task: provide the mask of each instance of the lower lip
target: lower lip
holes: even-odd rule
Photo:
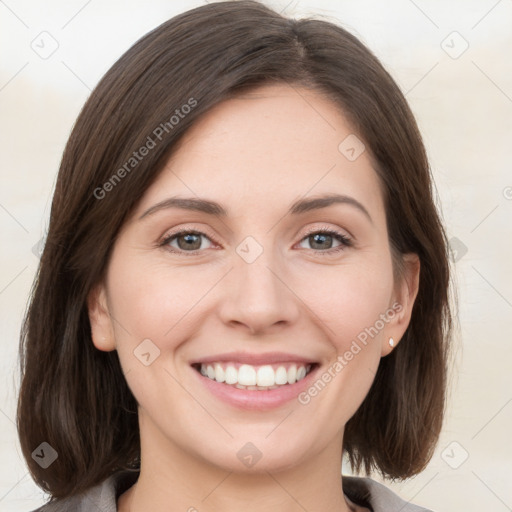
[[[299,394],[309,387],[312,380],[319,367],[316,366],[301,380],[293,384],[284,385],[274,389],[266,390],[245,390],[221,383],[204,376],[199,372],[193,368],[191,369],[210,392],[220,399],[235,407],[250,410],[267,410],[278,407],[292,400],[297,398]]]

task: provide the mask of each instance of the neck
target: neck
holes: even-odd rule
[[[320,509],[326,512],[350,512],[354,510],[343,494],[341,480],[341,457],[342,435],[336,438],[320,452],[309,458],[305,457],[293,467],[277,470],[261,467],[257,472],[256,465],[249,471],[242,472],[221,468],[182,449],[165,438],[157,428],[146,424],[145,435],[141,435],[141,469],[137,482],[118,499],[118,512],[141,512],[147,510],[154,512],[182,512],[231,511],[258,512],[265,510],[278,510],[282,512],[301,512]]]

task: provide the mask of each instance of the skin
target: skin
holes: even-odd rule
[[[367,395],[381,358],[390,353],[389,336],[398,344],[407,327],[418,288],[419,260],[415,254],[405,255],[406,271],[403,281],[394,282],[382,192],[368,150],[351,162],[337,149],[341,141],[355,132],[337,106],[314,91],[282,85],[266,85],[242,97],[218,104],[196,123],[134,211],[117,238],[104,282],[99,283],[89,295],[89,314],[94,345],[104,351],[117,350],[129,386],[138,402],[141,443],[141,470],[138,482],[117,500],[120,512],[161,511],[243,511],[279,510],[283,512],[360,510],[344,497],[340,480],[343,428]],[[403,307],[306,406],[294,399],[269,411],[243,411],[218,399],[200,383],[189,363],[193,359],[237,350],[255,353],[278,351],[295,353],[319,362],[321,375],[348,349],[361,331],[375,323],[396,301]],[[171,196],[206,198],[220,203],[230,213],[226,218],[174,208],[163,209],[138,219],[148,208]],[[296,215],[285,214],[294,200],[335,192],[352,196],[366,207],[373,222],[355,207],[342,203]],[[322,227],[336,230],[353,240],[354,245],[330,255],[321,254],[341,245],[334,237],[317,246],[305,230]],[[165,247],[157,244],[179,228],[205,232],[200,249],[188,250],[175,239]],[[247,263],[235,250],[247,236],[253,237],[264,250],[253,263]],[[132,353],[144,339],[151,339],[161,354],[147,367]],[[263,454],[255,465],[246,468],[236,454],[249,441]]]

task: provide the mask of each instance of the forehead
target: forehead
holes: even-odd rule
[[[228,206],[228,210],[248,208],[248,202],[263,204],[268,201],[290,204],[299,197],[335,192],[354,196],[377,216],[383,207],[379,183],[368,152],[364,151],[354,160],[349,160],[344,152],[344,141],[357,140],[353,129],[337,105],[317,92],[285,84],[263,86],[218,104],[201,117],[189,130],[155,182],[146,192],[139,210],[172,194],[194,195],[211,198]]]

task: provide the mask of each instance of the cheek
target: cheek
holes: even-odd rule
[[[200,275],[196,276],[185,268],[171,268],[158,264],[149,264],[135,258],[131,263],[119,260],[119,265],[114,259],[109,276],[109,306],[112,314],[118,350],[125,351],[129,348],[131,351],[146,338],[152,340],[162,351],[172,349],[174,343],[179,343],[179,338],[176,334],[189,324],[189,312],[207,291],[210,280],[205,280]]]
[[[326,436],[334,436],[340,427],[345,424],[355,413],[365,398],[373,382],[380,362],[383,333],[382,316],[388,309],[392,280],[386,272],[360,272],[355,269],[338,268],[325,282],[325,286],[304,288],[304,300],[321,321],[318,325],[333,349],[329,360],[308,389],[299,396],[299,401],[309,413],[313,415],[323,427]]]
[[[364,265],[359,262],[351,264],[327,267],[316,273],[313,284],[310,277],[300,283],[301,297],[308,306],[317,316],[335,346],[340,350],[347,350],[353,340],[377,323],[377,327],[381,326],[380,315],[385,313],[388,308],[393,285],[391,262],[367,258]],[[365,338],[363,333],[359,338]]]
[[[170,397],[182,397],[183,393],[171,374],[179,378],[173,360],[178,352],[180,345],[190,337],[198,327],[197,314],[199,302],[211,286],[211,280],[201,272],[194,273],[190,267],[179,268],[144,262],[135,258],[131,261],[113,259],[108,278],[109,302],[116,342],[116,348],[126,380],[138,403],[145,408],[160,407],[162,397],[156,392],[165,386]]]
[[[151,339],[163,350],[173,349],[173,344],[180,344],[180,333],[190,335],[192,330],[200,324],[200,311],[211,311],[208,295],[213,283],[217,283],[216,271],[210,267],[167,265],[160,263],[148,263],[142,258],[122,259],[113,259],[108,279],[109,291],[109,305],[113,318],[117,341],[128,342],[132,350],[145,339]],[[373,326],[388,306],[392,285],[391,262],[368,255],[339,265],[311,265],[297,267],[284,276],[293,292],[288,299],[302,302],[311,313],[309,319],[316,322],[324,334],[339,351],[345,351],[350,346],[350,342],[366,329]]]

